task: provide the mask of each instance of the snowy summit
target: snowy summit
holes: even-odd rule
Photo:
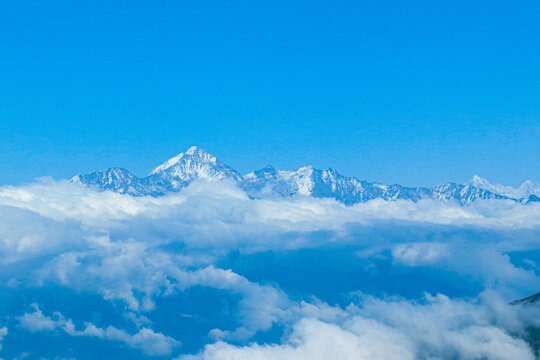
[[[194,181],[202,179],[211,180],[228,180],[234,182],[251,197],[258,198],[272,196],[286,197],[298,195],[320,198],[333,198],[345,204],[350,205],[375,199],[381,199],[390,201],[401,199],[416,201],[427,198],[444,201],[454,201],[466,206],[480,199],[493,199],[526,202],[540,201],[540,185],[529,181],[524,182],[519,188],[500,185],[494,185],[475,175],[472,180],[465,184],[447,183],[429,188],[423,187],[407,187],[396,184],[390,185],[364,181],[343,175],[333,169],[319,170],[310,165],[302,167],[295,171],[278,170],[269,165],[259,170],[243,175],[214,156],[199,147],[194,146],[175,156],[153,169],[147,177],[139,178],[123,168],[112,168],[101,172],[79,175],[72,178],[72,182],[135,196],[159,196],[180,190]]]

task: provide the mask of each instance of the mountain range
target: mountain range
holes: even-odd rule
[[[527,203],[540,201],[540,185],[527,180],[518,188],[492,184],[477,176],[466,184],[448,183],[432,187],[407,187],[396,184],[392,185],[363,181],[353,177],[343,176],[334,169],[320,170],[310,165],[302,167],[295,171],[278,170],[269,165],[259,170],[244,175],[222,162],[213,155],[200,148],[194,146],[185,152],[171,158],[153,170],[145,177],[139,178],[124,168],[113,168],[100,172],[94,172],[73,177],[71,181],[75,183],[134,196],[161,196],[171,192],[177,192],[192,182],[200,179],[215,180],[226,180],[234,182],[252,198],[279,197],[287,197],[299,195],[321,198],[333,198],[347,205],[378,199],[391,200],[403,199],[415,201],[422,199],[432,199],[457,202],[463,205],[469,205],[480,199],[498,199],[516,201]]]

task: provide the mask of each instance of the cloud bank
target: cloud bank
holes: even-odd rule
[[[28,345],[22,339],[31,335],[39,345],[40,336],[73,344],[73,358],[91,358],[92,341],[100,341],[120,358],[134,355],[120,351],[124,347],[143,355],[185,359],[349,359],[481,359],[534,359],[534,354],[524,338],[538,316],[537,309],[505,305],[508,301],[538,291],[540,254],[540,203],[523,204],[501,200],[479,201],[469,207],[429,200],[386,202],[378,199],[348,207],[334,200],[297,197],[286,199],[252,199],[228,182],[195,182],[180,192],[159,198],[127,196],[107,191],[100,192],[64,181],[46,180],[18,187],[0,187],[0,276],[6,301],[0,303],[4,317],[0,319],[3,358],[14,358],[23,353],[55,357],[61,354]],[[52,299],[53,292],[71,306],[60,308]],[[81,302],[81,309],[73,309],[72,297]]]
[[[181,360],[245,359],[256,360],[285,359],[289,360],[304,359],[397,359],[401,360],[424,359],[535,359],[527,343],[514,336],[525,331],[524,326],[534,324],[538,326],[539,308],[513,309],[489,292],[481,295],[482,302],[453,301],[443,295],[431,296],[427,295],[424,302],[419,303],[396,299],[381,300],[366,296],[359,306],[351,305],[346,310],[338,309],[329,316],[327,307],[313,309],[293,325],[292,330],[281,344],[235,346],[222,342],[207,345],[199,355],[181,356]]]

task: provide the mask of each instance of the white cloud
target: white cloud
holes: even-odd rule
[[[68,252],[61,254],[43,267],[39,274],[41,281],[51,281],[82,291],[91,291],[99,293],[106,299],[124,300],[132,311],[147,311],[154,310],[154,297],[169,295],[197,285],[218,289],[222,289],[242,296],[239,306],[239,315],[243,328],[238,330],[237,335],[243,334],[250,335],[259,330],[269,328],[282,317],[284,309],[289,306],[289,300],[283,292],[271,286],[252,283],[245,278],[229,270],[220,269],[210,265],[193,270],[184,269],[193,263],[183,257],[146,247],[140,243],[132,241],[119,241],[113,242],[99,238],[99,243],[105,245],[81,252]]]
[[[396,245],[392,250],[392,255],[396,260],[412,266],[431,264],[449,255],[448,247],[447,244],[437,243],[424,243],[409,243]]]
[[[281,344],[252,344],[245,346],[236,346],[221,341],[208,345],[200,354],[179,357],[183,360],[228,360],[313,359],[317,360],[350,359],[394,359],[398,360],[427,359],[457,359],[534,360],[534,355],[525,342],[516,336],[524,331],[524,327],[539,318],[540,309],[513,307],[503,302],[491,293],[485,293],[480,302],[454,301],[444,296],[427,296],[425,302],[420,303],[397,299],[380,299],[365,297],[359,305],[352,305],[344,310],[337,309],[338,315],[328,319],[328,306],[322,306],[321,311],[325,318],[319,317],[316,310],[311,307],[309,314],[305,313],[294,325],[292,331]]]
[[[391,201],[375,200],[350,206],[346,206],[332,199],[317,199],[301,196],[283,199],[249,199],[241,190],[226,182],[195,182],[180,192],[159,198],[145,197],[133,197],[108,191],[99,192],[82,186],[64,181],[49,181],[17,187],[9,186],[0,187],[0,205],[16,207],[31,210],[49,218],[57,220],[73,219],[89,224],[106,224],[139,216],[151,219],[181,217],[188,223],[195,223],[204,219],[223,220],[230,224],[240,223],[244,225],[264,223],[291,230],[334,229],[348,222],[365,222],[384,219],[395,219],[443,224],[474,225],[489,227],[529,228],[540,226],[540,203],[523,204],[501,200],[479,201],[468,207],[432,200],[424,200],[413,202],[403,200]]]
[[[149,355],[163,356],[171,354],[173,348],[179,346],[179,342],[172,338],[156,332],[148,328],[143,328],[133,335],[128,334],[126,331],[110,326],[106,328],[100,328],[91,323],[85,323],[83,330],[78,330],[71,319],[66,319],[60,312],[53,312],[54,319],[43,314],[37,304],[32,304],[34,312],[25,314],[18,318],[20,326],[32,332],[45,331],[51,331],[59,329],[71,336],[75,336],[96,337],[104,340],[121,342],[132,348],[140,350]]]
[[[390,266],[422,267],[452,272],[481,283],[483,287],[507,291],[512,296],[536,289],[539,282],[534,252],[539,250],[540,204],[520,204],[503,201],[481,201],[468,208],[429,200],[388,202],[377,200],[349,207],[333,200],[302,197],[252,200],[230,184],[196,182],[179,193],[159,198],[136,198],[109,192],[99,192],[73,184],[49,181],[18,187],[0,187],[0,278],[15,287],[40,287],[51,283],[85,293],[98,294],[103,298],[126,307],[123,311],[140,329],[135,334],[113,327],[100,328],[90,323],[78,327],[58,312],[46,317],[38,307],[18,318],[20,325],[30,331],[61,331],[68,335],[91,337],[120,342],[149,354],[171,354],[179,342],[148,328],[157,298],[178,294],[196,286],[222,290],[239,298],[235,313],[238,326],[234,329],[213,329],[210,334],[219,342],[208,346],[197,357],[205,359],[295,359],[306,358],[319,359],[378,358],[413,359],[461,358],[528,359],[531,352],[518,337],[527,321],[514,309],[509,309],[499,300],[475,302],[458,301],[439,296],[417,303],[405,300],[364,298],[361,305],[343,309],[314,300],[303,302],[294,297],[295,289],[281,290],[279,284],[255,280],[218,265],[220,260],[233,249],[243,254],[264,251],[292,251],[320,246],[351,247],[363,260],[388,257]],[[278,324],[290,330],[283,344],[245,345],[257,331],[270,329]],[[513,263],[508,252],[531,252],[525,269]],[[297,266],[303,268],[319,266],[299,257]]]
[[[50,331],[62,326],[66,323],[65,319],[58,313],[53,314],[58,318],[54,321],[52,318],[45,316],[39,308],[35,303],[31,305],[34,310],[34,313],[25,313],[23,316],[19,317],[19,322],[21,326],[28,330],[32,332],[43,331]]]
[[[281,359],[286,360],[307,359],[320,360],[341,359],[345,360],[382,359],[394,359],[413,360],[414,358],[408,343],[398,334],[394,334],[392,330],[373,322],[365,324],[370,327],[370,333],[358,334],[336,325],[310,319],[303,319],[295,325],[293,332],[284,345],[259,345],[255,344],[244,347],[238,347],[221,342],[206,346],[204,353],[198,356],[185,356],[180,359],[229,360],[266,360]]]

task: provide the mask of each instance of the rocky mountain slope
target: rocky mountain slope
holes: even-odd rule
[[[287,197],[297,195],[310,196],[318,198],[333,198],[345,204],[350,205],[375,199],[391,200],[404,199],[415,201],[422,199],[434,199],[444,201],[454,201],[464,205],[468,205],[479,199],[498,199],[525,202],[540,201],[540,185],[527,181],[519,189],[490,184],[485,180],[476,176],[467,184],[449,183],[428,188],[422,187],[407,187],[396,184],[390,185],[364,181],[342,175],[333,169],[319,170],[310,165],[302,167],[295,171],[278,170],[271,166],[243,175],[204,150],[197,147],[191,147],[188,151],[179,154],[157,167],[146,177],[138,178],[127,170],[120,168],[111,168],[102,172],[73,176],[72,182],[135,196],[160,196],[170,192],[176,192],[199,179],[232,181],[254,198],[271,197]]]

